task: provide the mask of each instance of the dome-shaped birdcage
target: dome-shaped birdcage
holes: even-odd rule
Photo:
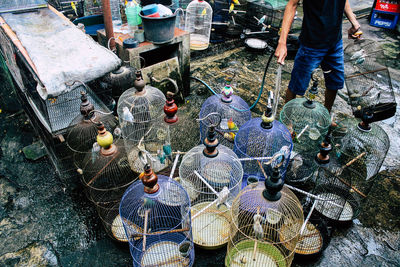
[[[375,176],[379,172],[390,146],[390,141],[388,135],[380,126],[375,123],[369,124],[366,120],[362,121],[354,118],[347,118],[338,123],[340,124],[334,132],[333,130],[333,142],[335,146],[338,161],[341,165],[345,164],[365,151],[365,156],[353,163],[351,168],[360,177],[364,177],[364,180],[368,180]]]
[[[299,259],[306,260],[310,260],[319,257],[329,244],[331,238],[331,234],[328,228],[328,221],[317,214],[313,212],[313,203],[309,197],[303,204],[303,210],[306,223],[300,235],[300,237],[296,247],[295,253],[296,253],[295,257]]]
[[[139,173],[134,173],[130,168],[122,140],[118,140],[114,145],[113,138],[110,132],[106,131],[103,124],[98,123],[98,128],[99,134],[97,138],[98,149],[94,150],[86,154],[82,164],[81,174],[81,180],[83,184],[86,195],[95,205],[107,233],[113,238],[119,241],[127,241],[122,234],[122,225],[119,220],[115,209],[127,187],[137,179]]]
[[[384,54],[384,51],[379,42],[372,40],[365,39],[358,40],[350,44],[344,49],[345,81],[349,99],[349,103],[352,107],[355,117],[360,117],[359,108],[367,109],[373,106],[381,110],[382,119],[388,118],[394,116],[396,109],[396,102],[389,71],[386,65],[387,58]]]
[[[320,199],[316,199],[315,211],[321,216],[334,223],[343,224],[349,223],[359,215],[361,208],[360,206],[362,198],[366,197],[366,195],[353,185],[360,177],[355,173],[350,173],[352,169],[347,169],[347,175],[343,174],[341,168],[335,169],[324,167],[326,168],[319,168],[315,187],[311,192]]]
[[[195,50],[203,50],[207,49],[209,45],[211,29],[212,17],[213,11],[211,7],[206,1],[200,0],[192,0],[188,5],[186,9],[185,30],[190,33],[190,49]]]
[[[213,249],[224,246],[228,240],[229,230],[229,222],[228,212],[233,200],[240,190],[243,176],[243,170],[241,164],[236,155],[232,150],[222,145],[218,145],[218,140],[213,126],[211,126],[203,145],[196,146],[185,154],[179,168],[179,175],[181,183],[189,195],[192,206],[192,222],[194,243],[202,248]]]
[[[181,185],[168,177],[160,175],[157,177],[147,163],[144,171],[140,176],[141,181],[136,182],[129,187],[123,196],[120,205],[120,214],[127,237],[129,240],[130,251],[133,258],[133,266],[192,266],[194,261],[194,248],[192,240],[192,236],[190,206],[190,200],[188,195]]]
[[[74,165],[78,168],[82,168],[82,163],[87,153],[91,153],[92,148],[94,143],[96,143],[96,139],[98,132],[96,124],[93,122],[100,121],[104,124],[106,129],[112,132],[117,127],[118,123],[117,119],[111,114],[105,114],[94,109],[94,105],[90,103],[87,96],[85,92],[81,92],[81,99],[80,112],[81,114],[75,117],[70,124],[71,125],[68,129],[66,136],[66,143],[70,150],[74,153],[73,157]]]
[[[145,84],[142,78],[140,71],[136,71],[136,79],[134,83],[134,88],[125,91],[119,98],[117,110],[121,129],[128,157],[129,163],[132,169],[137,172],[141,172],[144,166],[143,161],[139,159],[145,156],[145,155],[151,159],[151,165],[154,171],[158,172],[166,167],[171,159],[172,152],[170,142],[169,126],[164,120],[164,106],[166,103],[166,98],[160,90],[154,87]]]
[[[243,189],[235,199],[232,205],[231,212],[231,221],[229,240],[225,262],[225,266],[290,266],[294,256],[297,243],[300,236],[300,231],[304,222],[303,212],[300,202],[290,189],[284,186],[278,168],[274,168],[271,177],[264,182],[253,183]]]
[[[322,104],[314,101],[315,97],[318,92],[318,81],[315,78],[313,85],[309,90],[307,98],[297,98],[292,100],[285,104],[280,114],[280,121],[285,124],[291,133],[294,145],[293,151],[291,155],[291,160],[289,164],[285,178],[285,182],[290,183],[301,183],[310,178],[312,174],[313,159],[315,154],[318,150],[318,145],[327,133],[328,129],[331,124],[331,120],[329,112]]]
[[[271,175],[274,166],[282,162],[280,165],[280,170],[283,178],[286,174],[286,171],[293,145],[291,135],[286,126],[280,122],[273,119],[272,111],[269,107],[268,109],[261,118],[253,118],[242,126],[235,137],[235,144],[234,151],[243,161],[244,176],[243,181],[245,182],[249,176],[253,176],[258,177],[259,180],[263,180],[264,177],[258,165],[257,160],[259,160],[263,165],[267,175]]]
[[[218,137],[220,144],[233,149],[234,145],[234,138],[239,129],[243,124],[251,119],[251,113],[247,104],[242,98],[233,94],[233,90],[231,87],[232,78],[228,77],[226,80],[226,84],[220,95],[214,95],[210,97],[203,103],[199,117],[204,118],[209,114],[215,112],[219,114],[222,119],[220,124],[214,129],[220,134]],[[200,121],[200,132],[201,142],[203,142],[206,137],[208,127],[204,121]]]

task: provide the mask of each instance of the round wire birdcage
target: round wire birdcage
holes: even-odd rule
[[[327,134],[328,129],[331,124],[331,118],[328,110],[321,104],[314,101],[315,97],[318,92],[318,81],[314,79],[313,87],[309,90],[307,98],[297,98],[292,100],[285,104],[280,114],[280,121],[285,124],[291,133],[294,146],[290,161],[285,178],[286,183],[302,183],[307,179],[311,178],[313,169],[312,168],[315,154],[318,150],[318,144],[320,144],[323,138]]]
[[[294,256],[297,243],[300,236],[300,231],[304,221],[303,212],[300,202],[291,190],[284,186],[278,168],[274,168],[272,176],[264,182],[253,183],[244,188],[235,199],[232,205],[230,216],[231,216],[231,222],[229,239],[225,263],[226,266],[290,266]]]
[[[365,156],[353,163],[351,169],[360,177],[364,177],[364,180],[369,180],[379,172],[390,146],[390,141],[388,135],[380,126],[375,123],[369,124],[354,118],[346,118],[339,123],[339,127],[333,132],[333,143],[335,144],[336,154],[340,164],[345,164],[365,151]]]
[[[82,164],[81,176],[81,180],[84,186],[84,190],[88,199],[94,203],[107,233],[112,238],[118,241],[125,242],[127,241],[121,233],[121,226],[116,208],[127,187],[137,179],[138,174],[133,172],[130,168],[122,140],[118,140],[115,144],[111,133],[106,131],[102,123],[98,123],[98,133],[97,140],[98,148],[86,154]]]
[[[73,159],[75,167],[82,168],[82,163],[87,153],[91,153],[92,148],[94,143],[96,143],[96,138],[98,133],[96,124],[93,122],[100,121],[104,124],[106,129],[112,132],[114,131],[118,124],[118,122],[115,117],[111,114],[105,114],[102,112],[94,110],[94,106],[89,101],[86,94],[83,91],[81,98],[82,102],[80,108],[81,114],[75,117],[70,124],[66,136],[66,143],[69,148],[73,153]]]
[[[247,177],[251,176],[258,177],[259,180],[263,180],[264,176],[259,168],[255,159],[258,159],[262,164],[267,175],[271,175],[273,167],[283,159],[283,164],[280,164],[280,170],[283,178],[285,177],[288,164],[293,145],[291,135],[286,126],[280,122],[273,119],[272,110],[269,110],[268,113],[264,113],[263,118],[253,118],[242,126],[236,135],[234,151],[242,160],[244,173],[243,181],[245,184]]]
[[[136,71],[136,79],[134,83],[134,88],[127,90],[119,97],[117,110],[122,134],[124,140],[130,166],[136,172],[141,172],[145,164],[140,158],[146,156],[150,159],[153,170],[157,172],[167,167],[171,160],[172,152],[170,142],[169,126],[164,121],[164,106],[166,102],[166,98],[160,90],[154,87],[145,84],[142,78],[140,71]]]
[[[313,259],[319,257],[329,244],[331,239],[330,231],[328,227],[328,221],[314,213],[312,208],[311,201],[306,201],[303,205],[304,217],[308,218],[307,222],[302,233],[301,234],[295,250],[295,259],[304,260],[308,260]],[[307,199],[310,200],[310,198]]]
[[[355,173],[348,173],[352,169],[347,168],[347,173],[351,175],[346,175],[342,173],[342,168],[332,168],[331,166],[318,169],[318,174],[315,188],[311,192],[322,200],[316,200],[317,202],[314,210],[319,213],[321,217],[328,219],[331,223],[338,224],[345,224],[349,223],[359,215],[361,201],[366,195],[353,185],[354,181],[361,178]]]
[[[188,195],[181,185],[168,177],[160,175],[157,177],[151,169],[149,164],[145,164],[145,170],[140,176],[141,181],[137,181],[129,187],[123,196],[120,205],[120,214],[126,235],[129,241],[130,252],[133,258],[133,266],[192,266],[194,261],[194,249],[192,237],[190,206],[190,200]]]
[[[99,144],[99,149],[87,154],[83,162],[83,165],[81,179],[85,189],[88,199],[95,203],[107,203],[120,200],[121,197],[129,185],[137,179],[138,173],[133,172],[130,168],[125,150],[123,145],[122,140],[118,140],[114,145],[111,133],[105,130],[104,125],[99,124],[99,135],[97,139],[97,144]]]
[[[195,244],[203,248],[210,249],[215,249],[224,246],[228,240],[230,222],[228,212],[233,200],[240,190],[242,181],[243,173],[242,166],[235,153],[230,149],[222,145],[218,145],[218,141],[213,125],[209,130],[203,145],[196,146],[186,153],[183,158],[179,170],[179,177],[182,185],[188,193],[190,198],[191,204],[193,236],[193,240]]]
[[[349,99],[349,103],[352,107],[354,115],[358,116],[360,108],[367,109],[374,106],[384,110],[385,119],[392,116],[396,113],[396,102],[389,71],[386,65],[387,59],[381,44],[376,41],[367,39],[362,39],[350,44],[344,49],[345,81]]]
[[[214,95],[210,97],[204,102],[200,111],[199,117],[204,119],[208,114],[216,112],[221,116],[221,123],[216,128],[217,133],[219,133],[218,137],[220,144],[233,149],[234,145],[234,138],[236,133],[243,124],[251,119],[251,112],[247,103],[241,98],[239,96],[233,95],[233,90],[231,87],[232,78],[228,77],[226,80],[226,84],[220,95]],[[200,121],[200,132],[201,142],[203,142],[207,135],[207,131],[208,127],[204,121]]]

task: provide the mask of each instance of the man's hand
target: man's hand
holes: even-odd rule
[[[352,26],[348,31],[348,39],[360,39],[362,34],[364,33],[361,31],[359,25],[358,27]]]
[[[278,43],[278,45],[275,51],[275,55],[277,58],[277,62],[283,65],[284,65],[284,61],[287,55],[287,45],[282,43]]]

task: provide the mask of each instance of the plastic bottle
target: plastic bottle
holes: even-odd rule
[[[206,2],[202,0],[194,0],[187,6],[186,13],[185,28],[190,34],[190,49],[195,50],[203,50],[208,48],[209,44],[211,30],[212,16],[212,9],[210,5]]]
[[[114,30],[120,28],[122,24],[122,22],[120,10],[120,0],[109,0],[111,9],[112,21]]]
[[[141,8],[137,2],[133,0],[128,0],[127,6],[126,7],[125,12],[127,19],[128,24],[130,33],[130,35],[134,36],[135,31],[139,30],[138,29],[138,24],[139,26],[142,22],[141,18],[139,15]]]

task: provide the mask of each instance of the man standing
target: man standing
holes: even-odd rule
[[[320,65],[324,73],[326,89],[325,98],[325,106],[330,112],[338,90],[343,88],[344,84],[344,65],[343,58],[342,25],[343,14],[344,12],[352,25],[348,32],[348,37],[352,39],[360,38],[361,35],[360,26],[347,0],[303,0],[303,9],[304,15],[301,33],[299,38],[300,46],[296,56],[290,82],[286,94],[286,102],[296,98],[296,95],[304,95],[310,81],[312,71]],[[279,63],[284,65],[284,60],[287,54],[287,47],[286,43],[288,34],[295,15],[296,10],[299,0],[290,0],[286,6],[282,24],[282,28],[280,38],[275,53]]]

